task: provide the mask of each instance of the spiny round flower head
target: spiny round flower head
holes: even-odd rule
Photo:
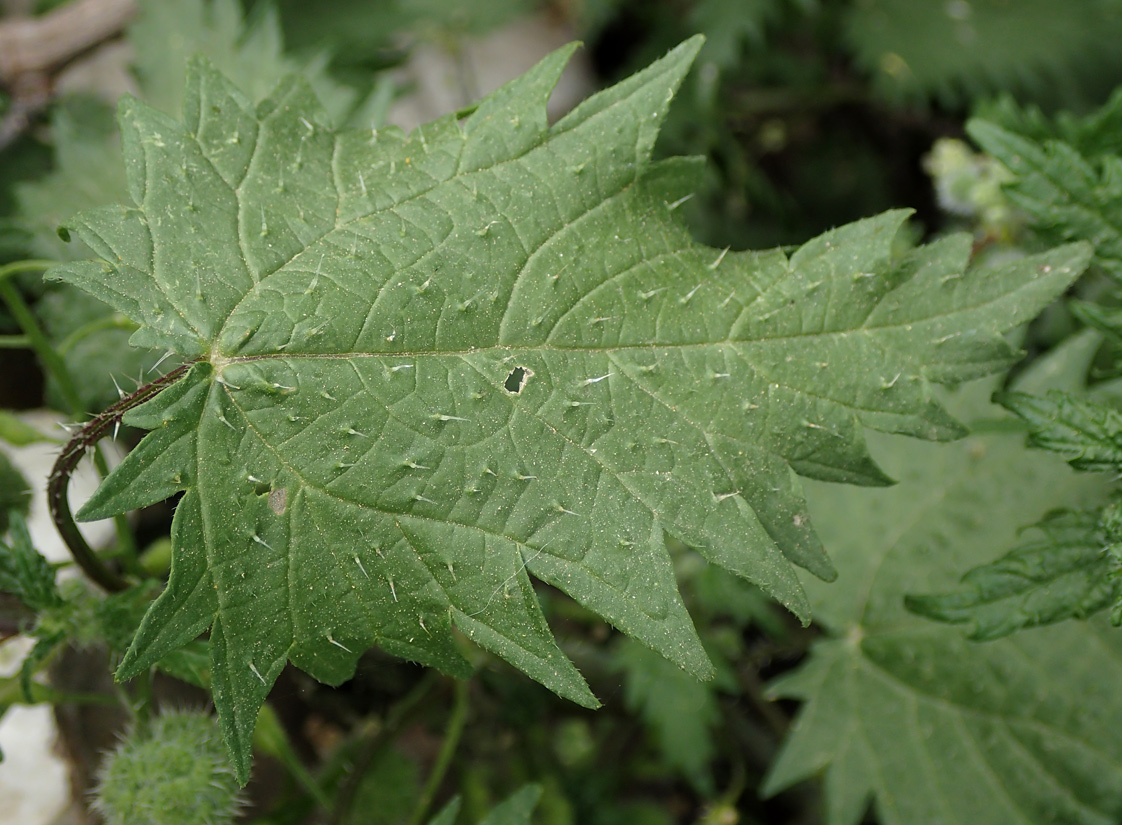
[[[212,717],[199,711],[172,711],[156,717],[145,734],[131,732],[117,748],[106,757],[100,770],[93,807],[111,825],[220,825],[233,822],[242,804],[240,791],[226,756],[218,726]]]

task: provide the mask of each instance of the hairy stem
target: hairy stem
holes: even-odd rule
[[[84,454],[103,437],[118,426],[125,412],[149,399],[181,377],[189,368],[191,364],[184,364],[162,377],[139,388],[85,423],[70,439],[59,456],[48,478],[47,494],[49,510],[53,521],[76,562],[90,579],[108,591],[113,592],[123,590],[127,585],[124,579],[104,565],[88,545],[75,524],[68,500],[68,486],[71,475]]]

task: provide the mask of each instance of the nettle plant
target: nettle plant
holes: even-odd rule
[[[170,580],[144,616],[115,676],[124,681],[164,665],[205,634],[214,707],[236,779],[248,781],[257,713],[288,662],[325,684],[341,684],[371,646],[465,679],[472,673],[459,633],[567,699],[591,708],[599,702],[551,635],[532,582],[546,582],[702,680],[714,672],[677,589],[667,536],[759,587],[808,624],[812,607],[795,568],[831,581],[835,570],[811,524],[801,478],[868,486],[892,483],[866,449],[864,428],[943,442],[968,431],[938,400],[935,388],[1000,372],[1019,356],[1002,334],[1031,319],[1073,283],[1090,261],[1091,245],[1079,242],[982,270],[969,268],[971,239],[961,234],[910,250],[896,240],[908,212],[895,211],[835,229],[788,253],[711,249],[693,241],[678,216],[703,172],[701,158],[650,159],[659,127],[702,42],[694,37],[637,75],[594,96],[550,126],[544,105],[573,48],[564,48],[474,106],[404,134],[397,130],[335,131],[305,81],[292,77],[256,107],[202,58],[190,64],[182,123],[128,98],[120,108],[131,204],[86,211],[65,225],[102,259],[61,265],[49,275],[81,287],[136,322],[135,346],[167,350],[180,365],[87,423],[61,456],[50,488],[56,519],[90,576],[111,591],[131,586],[81,545],[66,504],[66,478],[84,450],[122,423],[150,431],[76,515],[81,520],[103,519],[176,496]]]

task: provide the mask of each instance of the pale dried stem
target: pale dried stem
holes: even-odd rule
[[[136,12],[136,0],[74,0],[40,17],[11,19],[0,21],[0,83],[9,84],[22,74],[47,72],[64,64],[99,43],[119,33]]]

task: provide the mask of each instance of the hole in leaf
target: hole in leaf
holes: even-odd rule
[[[519,394],[524,387],[529,377],[533,375],[532,371],[523,367],[515,367],[509,374],[504,383],[504,388],[509,392],[513,394]]]
[[[258,496],[262,496],[270,493],[271,489],[271,485],[266,482],[256,480],[251,478],[250,480],[254,482],[254,493]]]

